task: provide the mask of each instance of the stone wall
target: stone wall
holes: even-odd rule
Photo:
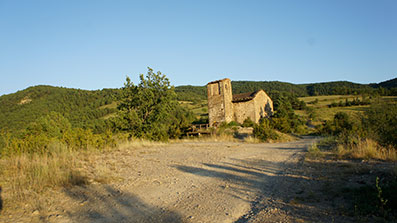
[[[257,123],[259,122],[260,118],[265,117],[267,117],[273,114],[273,103],[269,96],[263,91],[259,91],[256,95],[252,101],[253,101],[254,105],[254,114],[255,118],[251,120]]]
[[[249,118],[248,117],[253,121],[255,121],[255,105],[253,100],[248,100],[250,101],[240,102],[235,102],[233,103],[234,111],[234,120],[239,123],[243,123],[245,119]]]
[[[210,126],[212,126],[224,122],[229,122],[233,120],[233,113],[232,94],[231,83],[230,79],[226,78],[226,79],[208,83],[207,86],[208,108],[209,116],[209,122]]]
[[[269,96],[263,91],[259,91],[252,100],[241,102],[235,102],[233,103],[234,111],[234,120],[239,123],[243,123],[245,119],[249,118],[256,123],[258,123],[260,119],[260,118],[265,117],[272,115],[273,111],[273,104]]]
[[[243,123],[245,119],[249,118],[257,124],[261,118],[270,116],[273,112],[273,103],[269,96],[262,90],[257,92],[253,98],[248,100],[231,102],[233,99],[231,81],[227,78],[225,79],[207,83],[208,110],[209,116],[209,126],[215,126],[223,122],[227,122],[235,121],[239,123]]]

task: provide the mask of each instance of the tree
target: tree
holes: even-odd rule
[[[126,78],[126,82],[122,90],[120,103],[118,107],[119,111],[116,126],[121,130],[130,132],[131,136],[139,138],[145,138],[153,140],[167,140],[170,136],[175,137],[179,136],[181,132],[180,129],[184,127],[190,123],[186,119],[186,111],[180,107],[176,99],[176,95],[174,91],[174,87],[170,85],[170,82],[168,78],[160,72],[154,73],[152,68],[148,68],[148,72],[145,78],[143,74],[140,75],[140,82],[138,85],[134,85],[129,77]]]
[[[71,130],[71,125],[68,119],[67,119],[59,113],[55,112],[50,112],[49,114],[38,119],[34,122],[30,123],[26,129],[26,133],[29,135],[38,135],[43,134],[51,138],[62,138],[63,134],[68,131]]]
[[[397,132],[396,128],[397,124],[397,104],[387,103],[380,103],[371,105],[365,113],[366,116],[364,120],[363,120],[365,128],[369,131],[369,136],[377,141],[383,145],[392,145],[397,149]]]

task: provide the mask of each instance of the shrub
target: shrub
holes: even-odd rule
[[[273,130],[270,126],[270,121],[267,119],[263,119],[259,124],[255,124],[254,127],[253,132],[254,136],[262,141],[275,140],[279,138],[279,136],[276,131]]]
[[[322,157],[323,155],[323,154],[318,147],[316,143],[315,143],[311,145],[308,149],[307,157],[312,158]]]
[[[351,119],[347,113],[341,112],[337,112],[334,116],[333,120],[327,121],[324,124],[322,130],[323,133],[330,135],[338,136],[343,135],[341,134],[347,135],[351,134],[354,125]]]
[[[369,136],[383,145],[392,145],[397,148],[397,104],[378,103],[378,104],[371,105],[369,109],[365,113],[365,117],[363,121],[363,124],[367,130],[368,129]]]
[[[245,119],[242,125],[244,127],[254,127],[255,124],[249,117]]]
[[[235,121],[230,121],[232,122],[227,123],[227,127],[231,127],[240,126],[240,124]]]
[[[284,133],[297,133],[301,131],[301,126],[304,125],[304,121],[298,116],[295,114],[290,103],[287,101],[279,101],[279,105],[278,108],[272,118],[272,122],[270,122],[272,128],[276,129]]]
[[[60,114],[53,113],[49,115],[36,120],[38,121],[32,123],[23,131],[19,135],[2,132],[0,135],[0,151],[2,156],[11,156],[25,154],[33,155],[34,154],[51,154],[55,152],[52,145],[57,144],[63,145],[72,150],[79,150],[83,149],[86,150],[90,148],[99,149],[116,146],[116,141],[111,131],[108,130],[101,134],[94,134],[91,129],[71,128],[69,121]]]
[[[363,115],[359,116],[359,119],[355,119],[345,113],[339,112],[334,116],[333,120],[325,122],[321,131],[325,134],[335,136],[337,154],[341,157],[357,158],[362,159],[376,159],[393,161],[397,160],[396,142],[397,110],[397,105],[371,105],[367,112]]]
[[[238,126],[239,128],[240,124],[234,121],[228,122],[230,123],[224,122],[220,123],[218,127],[216,128],[215,132],[219,135],[228,135],[235,134],[237,130],[238,132]]]

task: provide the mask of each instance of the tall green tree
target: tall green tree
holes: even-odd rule
[[[121,130],[130,132],[131,136],[139,138],[145,138],[153,140],[166,140],[170,137],[176,137],[180,135],[181,129],[187,126],[189,122],[186,118],[187,112],[180,107],[176,99],[176,95],[174,91],[174,87],[170,85],[169,79],[159,71],[155,73],[152,68],[148,68],[147,76],[140,74],[140,83],[136,86],[127,76],[121,95],[121,100],[118,107],[119,113],[116,126]]]

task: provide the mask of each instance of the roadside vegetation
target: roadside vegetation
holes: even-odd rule
[[[100,178],[90,179],[87,172],[82,164],[96,153],[112,150],[122,143],[134,141],[140,142],[144,140],[165,141],[169,139],[180,137],[193,120],[192,114],[178,104],[174,90],[167,78],[159,72],[155,73],[149,68],[147,75],[140,75],[140,84],[134,85],[127,76],[125,86],[116,92],[119,102],[115,111],[112,100],[93,106],[93,111],[110,109],[114,114],[106,119],[96,119],[102,128],[94,127],[87,125],[80,126],[75,124],[66,117],[62,113],[62,108],[58,111],[52,111],[26,124],[21,124],[25,128],[3,128],[0,132],[0,186],[3,192],[4,208],[12,206],[16,208],[19,204],[34,200],[42,194],[54,188],[86,184],[93,181],[104,181]],[[14,106],[23,106],[28,103],[34,103],[30,100],[37,99],[32,94],[25,104],[18,104]],[[101,115],[110,115],[108,111]],[[27,108],[21,111],[28,112]],[[94,109],[102,106],[99,110]]]
[[[397,192],[397,170],[395,164],[397,161],[397,133],[396,129],[397,123],[397,104],[389,98],[386,100],[376,99],[371,104],[360,111],[353,113],[337,112],[330,120],[324,120],[322,124],[318,126],[319,133],[326,138],[309,148],[306,158],[306,163],[314,169],[314,166],[324,166],[321,168],[326,168],[326,163],[334,163],[335,168],[339,171],[334,173],[330,170],[325,175],[334,177],[334,180],[340,182],[338,187],[333,188],[334,197],[331,199],[341,199],[346,201],[349,206],[343,209],[347,214],[356,216],[357,220],[362,221],[395,221],[397,218],[397,205],[396,200]],[[341,166],[339,162],[344,162],[349,165]],[[324,170],[318,170],[317,174],[321,171],[324,176]],[[331,192],[327,190],[322,193],[328,193]],[[344,185],[347,179],[349,184]]]

